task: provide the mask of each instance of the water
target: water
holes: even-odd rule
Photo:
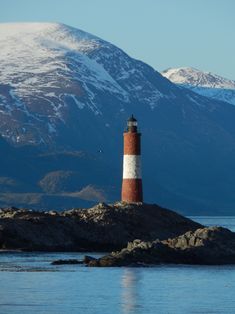
[[[163,265],[150,268],[89,268],[82,265],[66,265],[52,266],[49,262],[61,258],[82,258],[84,254],[76,253],[12,253],[0,253],[0,314],[19,313],[44,313],[69,314],[73,313],[90,314],[115,314],[119,313],[128,314],[132,313],[137,314],[166,314],[203,313],[208,314],[222,313],[226,314],[235,313],[235,266],[203,266]],[[222,225],[235,231],[235,217],[192,217],[199,222],[208,225]],[[94,256],[99,256],[99,254],[88,253]]]

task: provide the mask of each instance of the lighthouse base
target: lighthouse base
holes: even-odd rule
[[[123,179],[122,186],[122,201],[129,202],[129,203],[142,202],[143,200],[142,181],[142,179]]]

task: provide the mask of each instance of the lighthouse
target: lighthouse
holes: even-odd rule
[[[124,147],[123,166],[123,170],[122,193],[122,201],[129,202],[129,203],[136,202],[143,202],[142,182],[141,169],[141,133],[138,132],[138,126],[137,121],[133,115],[127,120],[127,128],[123,135],[124,137]]]

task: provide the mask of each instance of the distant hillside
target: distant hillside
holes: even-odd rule
[[[184,68],[171,68],[164,71],[161,74],[172,82],[189,89],[200,95],[208,97],[213,99],[227,102],[231,104],[235,105],[235,81],[227,79],[217,75],[210,72],[205,72],[189,67]]]

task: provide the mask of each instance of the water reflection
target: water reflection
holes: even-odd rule
[[[124,269],[123,274],[121,279],[122,293],[122,312],[126,314],[133,313],[137,314],[142,312],[141,311],[141,306],[139,289],[140,285],[141,274],[139,269],[132,268],[128,268]]]

